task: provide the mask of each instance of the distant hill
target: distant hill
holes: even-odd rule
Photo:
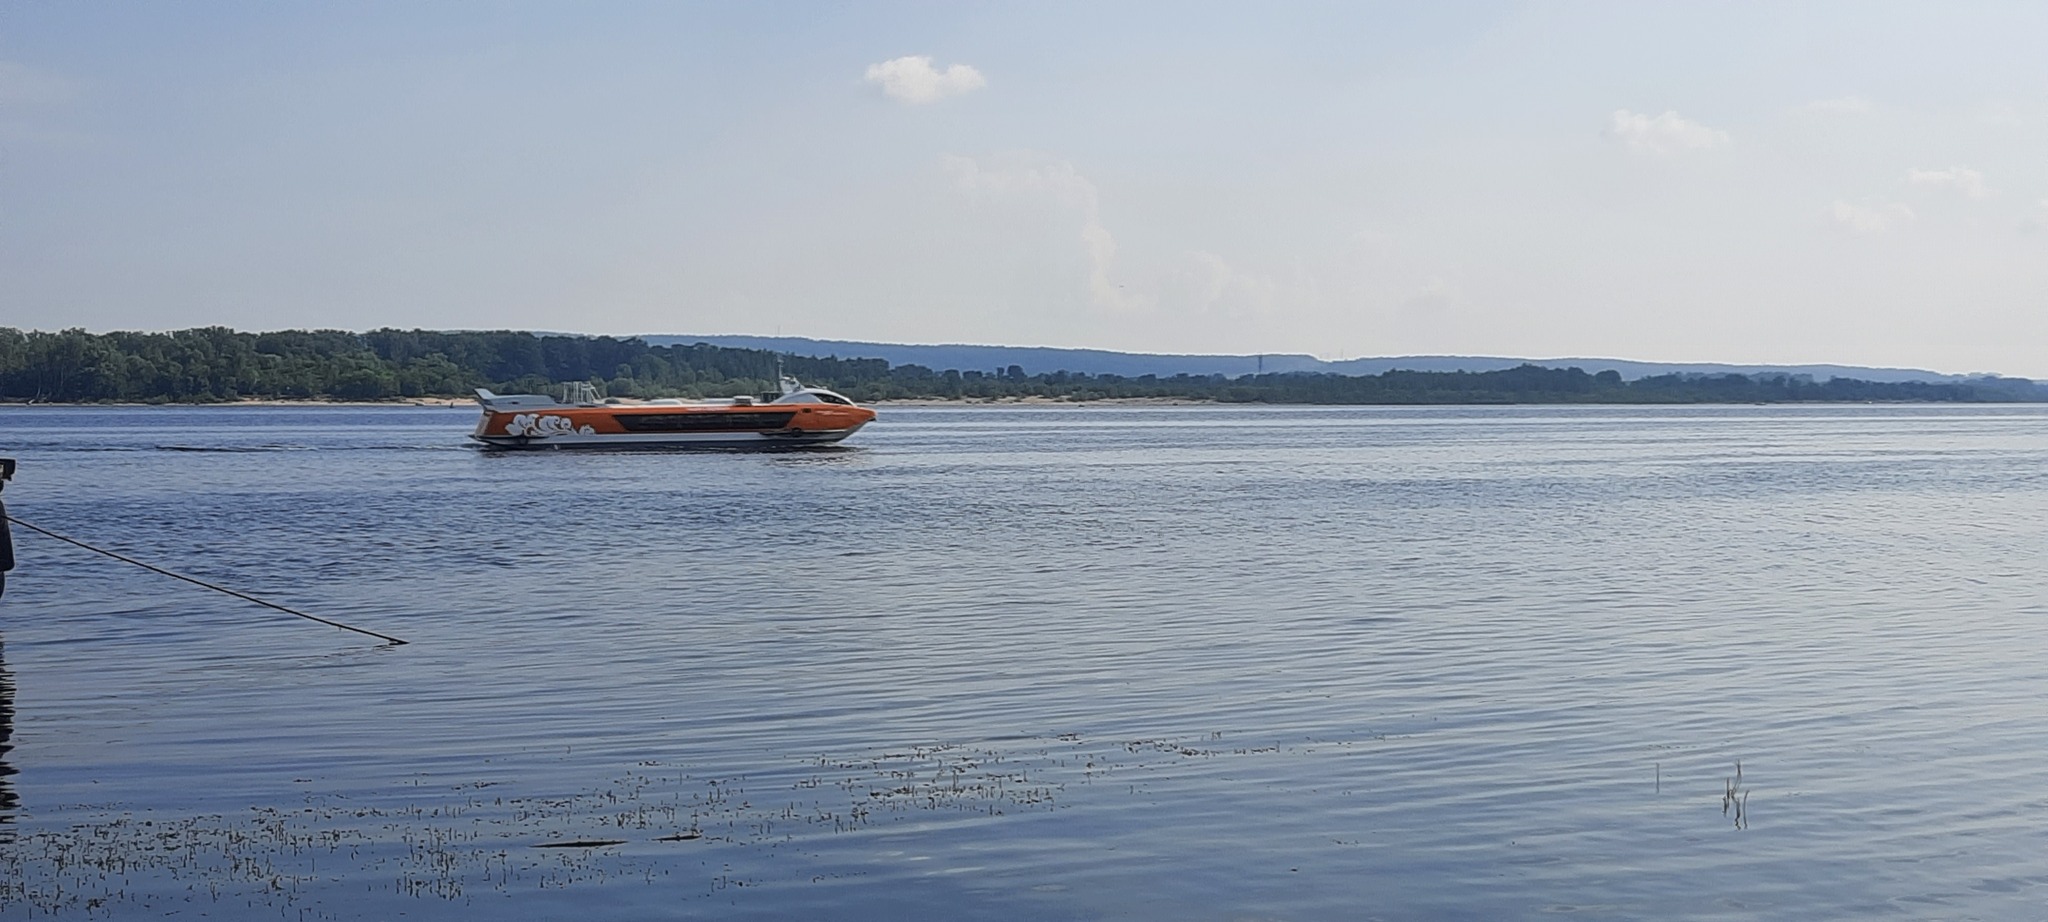
[[[686,345],[700,342],[724,347],[767,350],[810,357],[880,358],[894,365],[915,364],[942,371],[947,369],[994,371],[1017,365],[1028,375],[1065,371],[1092,375],[1111,374],[1135,378],[1148,374],[1169,377],[1176,374],[1237,376],[1258,373],[1317,372],[1359,376],[1380,374],[1390,370],[1483,372],[1510,369],[1526,363],[1551,368],[1576,367],[1593,374],[1612,369],[1628,380],[1667,374],[1774,374],[1809,375],[1820,382],[1837,376],[1884,383],[1909,382],[1957,383],[1981,377],[1938,373],[1929,370],[1832,365],[1746,365],[1703,363],[1662,363],[1596,358],[1525,358],[1478,356],[1408,356],[1363,358],[1331,362],[1300,354],[1235,355],[1190,355],[1127,353],[1103,350],[971,345],[921,345],[819,340],[801,337],[650,335],[640,337],[652,345]]]
[[[1064,371],[1094,375],[1113,374],[1134,377],[1150,374],[1168,377],[1178,374],[1240,376],[1261,371],[1259,356],[1183,355],[1136,354],[1102,350],[968,345],[911,345],[819,340],[795,337],[649,335],[640,337],[651,345],[708,344],[734,348],[759,349],[813,357],[880,358],[894,365],[915,364],[942,371],[947,369],[993,371],[1019,365],[1027,375]],[[1325,364],[1308,355],[1269,355],[1264,357],[1265,372],[1326,371]]]

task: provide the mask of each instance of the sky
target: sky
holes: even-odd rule
[[[31,329],[408,328],[777,335],[892,342],[1039,345],[1153,352],[1597,356],[1644,360],[1860,364],[2048,376],[2048,4],[1902,3],[528,3],[14,3],[0,6],[0,325]]]

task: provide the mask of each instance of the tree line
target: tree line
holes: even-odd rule
[[[1305,373],[1160,377],[1024,372],[1022,368],[940,370],[873,359],[816,358],[707,345],[652,346],[637,338],[543,335],[517,331],[459,332],[383,329],[362,333],[328,330],[253,333],[208,327],[163,333],[62,331],[46,332],[0,328],[0,400],[23,402],[211,403],[249,399],[375,400],[466,396],[480,386],[504,393],[543,392],[560,382],[590,382],[616,398],[714,397],[774,392],[777,369],[857,399],[1170,398],[1240,403],[1344,404],[1733,403],[1831,401],[1997,402],[2048,400],[2048,389],[2019,378],[1981,378],[1962,383],[1884,382],[1778,374],[1672,374],[1625,381],[1616,373],[1527,366],[1488,372],[1393,371],[1365,376]]]

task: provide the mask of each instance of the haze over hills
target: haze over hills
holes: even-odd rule
[[[1612,370],[1629,380],[1667,374],[1775,374],[1808,375],[1818,380],[1840,377],[1876,382],[1959,382],[1988,376],[1948,374],[1928,370],[1837,365],[1754,365],[1711,363],[1663,363],[1600,358],[1530,358],[1479,356],[1398,356],[1326,361],[1302,354],[1231,355],[1189,355],[1126,353],[1106,350],[952,344],[940,345],[896,344],[811,339],[803,337],[725,335],[690,336],[661,334],[640,337],[653,346],[704,343],[725,347],[768,350],[803,356],[884,359],[893,365],[916,364],[939,370],[999,370],[1015,364],[1031,375],[1061,371],[1098,375],[1170,377],[1177,374],[1234,376],[1259,373],[1307,372],[1373,376],[1390,370],[1483,372],[1502,370],[1528,364],[1554,368],[1577,367],[1591,374]]]

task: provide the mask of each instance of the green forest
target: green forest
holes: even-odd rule
[[[162,333],[0,330],[0,401],[22,402],[217,403],[248,399],[373,400],[464,397],[480,386],[503,393],[542,392],[561,382],[590,382],[613,398],[712,397],[773,392],[778,367],[810,384],[831,387],[857,400],[1050,398],[1083,401],[1113,398],[1175,398],[1236,403],[1391,404],[1725,403],[1850,401],[2007,402],[2048,400],[2048,391],[2023,378],[1982,378],[1963,383],[1885,383],[1839,378],[1820,381],[1789,375],[1667,375],[1624,381],[1617,373],[1525,366],[1493,372],[1391,372],[1367,377],[1301,373],[1225,376],[1128,377],[1057,372],[1028,375],[1021,369],[935,369],[874,359],[815,358],[705,345],[651,346],[637,338],[381,329],[363,333],[324,330],[253,333],[210,327]]]

